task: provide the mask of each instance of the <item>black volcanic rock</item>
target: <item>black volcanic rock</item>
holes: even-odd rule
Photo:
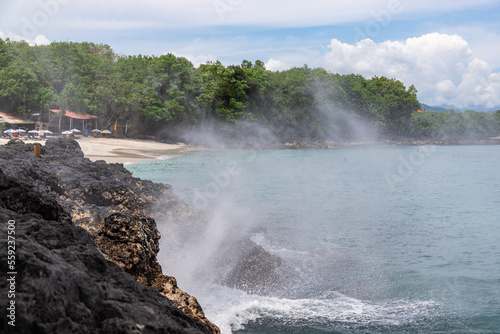
[[[282,259],[269,253],[264,248],[248,238],[240,238],[222,248],[216,256],[216,262],[221,270],[224,274],[220,274],[220,283],[226,286],[239,289],[254,294],[272,294],[277,291],[284,278],[281,271]]]
[[[152,286],[156,280],[163,281],[165,277],[156,258],[159,248],[158,241],[160,237],[154,219],[146,215],[161,201],[163,207],[180,207],[184,211],[190,209],[172,194],[171,187],[135,178],[120,164],[108,164],[103,161],[93,162],[85,158],[77,142],[73,140],[61,139],[48,140],[41,150],[42,158],[33,157],[33,145],[14,140],[7,145],[0,146],[0,207],[21,215],[35,214],[41,219],[84,228],[89,233],[93,244],[104,258],[115,263],[130,274],[141,283]],[[199,317],[194,319],[204,324],[210,333],[219,333],[219,329],[205,318],[200,305],[196,302],[185,303],[179,299],[175,304],[187,312],[186,305],[192,308],[188,313]],[[176,287],[174,291],[161,290],[164,295],[175,294],[186,299],[193,298]],[[49,304],[39,304],[41,308],[51,308]],[[60,284],[58,279],[52,283],[56,287]],[[50,273],[53,268],[45,268],[46,273]],[[54,227],[53,232],[57,233],[58,229]],[[190,216],[189,210],[185,215]]]
[[[30,318],[26,314],[26,321],[37,322],[39,326],[48,326],[47,332],[56,332],[57,325],[69,330],[81,322],[93,333],[92,326],[107,326],[111,329],[128,328],[125,332],[148,332],[141,325],[149,321],[151,328],[156,328],[156,319],[165,319],[158,315],[161,305],[137,304],[136,298],[146,287],[139,285],[133,287],[134,295],[120,290],[136,281],[156,289],[187,315],[194,319],[195,328],[218,334],[220,330],[206,318],[197,300],[178,288],[175,278],[164,275],[157,259],[160,235],[155,220],[161,220],[165,224],[177,224],[182,232],[180,244],[175,244],[174,250],[199,239],[200,234],[204,233],[207,223],[205,215],[189,206],[174,195],[171,186],[136,178],[121,164],[109,164],[103,161],[92,162],[84,156],[77,142],[69,139],[49,139],[41,149],[41,159],[33,156],[34,145],[14,140],[0,147],[0,208],[6,217],[22,217],[19,232],[31,236],[25,242],[34,242],[32,256],[20,257],[20,265],[26,262],[30,272],[40,272],[26,281],[27,294],[39,295],[34,290],[37,285],[43,287],[36,302],[39,314],[62,317],[61,323],[54,324],[52,318]],[[281,261],[247,238],[227,240],[207,266],[216,267],[220,273],[217,282],[254,293],[268,293],[279,281]],[[107,300],[107,293],[114,289],[123,296],[117,299],[123,304],[130,303],[138,308],[137,314],[145,317],[142,323],[138,316],[131,322],[126,322],[129,310],[124,305],[116,306],[116,299]],[[89,270],[97,272],[91,278],[85,276]],[[142,314],[149,311],[156,314],[156,318]],[[27,308],[34,300],[26,297]],[[105,314],[115,312],[114,316],[101,315],[101,308]],[[79,286],[77,294],[70,285]],[[134,328],[136,319],[142,329]],[[117,274],[119,266],[122,270],[123,277]],[[46,254],[40,250],[42,246],[48,249]],[[70,263],[60,262],[67,256]],[[64,270],[70,272],[70,276],[63,275]],[[85,263],[91,263],[92,269],[87,268]],[[60,283],[67,279],[73,284]],[[72,244],[64,239],[77,240]],[[69,316],[63,312],[77,312]],[[50,252],[56,252],[59,257],[54,257]],[[67,293],[67,300],[61,297]],[[87,284],[82,278],[87,277]]]
[[[212,333],[209,327],[188,317],[155,289],[140,284],[118,266],[106,260],[96,248],[89,234],[84,230],[70,223],[44,220],[39,214],[21,215],[0,207],[0,234],[2,238],[2,244],[6,246],[7,221],[11,220],[15,221],[16,254],[15,297],[7,300],[7,293],[0,294],[1,305],[6,306],[12,300],[16,301],[15,328],[6,323],[11,320],[4,315],[0,321],[0,333],[7,333],[154,333]],[[3,274],[12,271],[7,268],[7,252],[0,252],[0,269]],[[7,291],[7,280],[3,278],[0,282],[0,291]]]

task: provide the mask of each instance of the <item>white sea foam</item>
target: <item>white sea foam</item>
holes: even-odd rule
[[[439,151],[399,184],[395,192],[385,183],[384,173],[398,168],[399,160],[414,155],[415,147],[383,147],[375,151],[366,148],[308,151],[260,151],[252,163],[247,162],[248,152],[219,152],[220,162],[236,160],[243,168],[238,178],[231,178],[230,184],[221,191],[221,201],[210,198],[210,207],[215,209],[204,235],[196,236],[192,243],[182,238],[185,225],[158,222],[162,238],[158,258],[166,273],[177,277],[180,288],[197,297],[207,316],[227,334],[246,329],[251,333],[266,332],[314,332],[370,333],[459,332],[496,333],[500,296],[498,292],[498,206],[493,195],[498,194],[498,147],[440,147]],[[252,295],[215,284],[224,274],[220,266],[209,261],[225,245],[247,232],[253,235],[252,240],[284,261],[280,273],[284,279],[274,297]],[[162,161],[151,161],[135,165],[134,176],[147,177],[166,183],[174,182],[174,190],[189,202],[193,198],[192,191],[214,182],[212,175],[220,173],[213,157],[203,153]]]
[[[302,256],[307,254],[307,252],[298,250],[294,250],[289,248],[285,248],[278,245],[274,244],[267,238],[265,234],[261,233],[258,233],[253,235],[250,239],[257,244],[263,247],[267,251],[272,254],[275,255],[286,258],[296,256]]]
[[[209,289],[216,294],[211,296],[198,296],[208,318],[219,326],[223,334],[230,334],[235,331],[242,330],[248,325],[259,320],[271,319],[289,325],[306,322],[326,326],[332,323],[336,323],[340,326],[399,326],[412,323],[422,318],[428,317],[438,310],[441,305],[432,301],[414,301],[400,300],[384,302],[371,302],[348,297],[337,292],[330,292],[324,295],[327,299],[292,299],[249,295],[238,290],[234,290],[218,286]]]

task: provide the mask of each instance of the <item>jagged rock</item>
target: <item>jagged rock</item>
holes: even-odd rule
[[[49,139],[41,149],[41,159],[33,156],[33,144],[13,143],[0,147],[0,206],[21,214],[38,213],[46,220],[78,225],[88,231],[99,250],[105,258],[115,263],[143,284],[157,287],[166,297],[174,299],[174,304],[196,320],[209,325],[215,334],[219,332],[218,328],[209,322],[196,299],[181,291],[174,280],[163,275],[161,267],[156,258],[159,248],[159,234],[156,226],[155,219],[182,227],[182,240],[197,240],[206,228],[206,217],[200,212],[191,208],[174,195],[171,186],[136,178],[120,164],[108,164],[103,161],[92,162],[84,156],[77,142],[69,139]],[[228,240],[219,251],[215,260],[207,265],[220,267],[220,275],[216,280],[223,284],[255,293],[264,293],[273,288],[279,280],[281,261],[245,237]]]
[[[45,221],[39,214],[21,215],[0,207],[0,234],[7,237],[7,221],[11,220],[15,221],[15,239],[16,245],[15,268],[8,268],[7,252],[0,252],[0,270],[4,274],[15,270],[16,274],[8,276],[15,279],[15,288],[10,288],[10,282],[5,279],[0,280],[0,291],[15,291],[15,297],[11,298],[5,293],[0,294],[0,303],[5,308],[13,300],[15,304],[14,318],[3,315],[0,321],[0,333],[80,333],[84,334],[95,333],[117,334],[148,333],[213,333],[211,328],[185,315],[157,290],[139,283],[114,263],[107,261],[96,248],[89,234],[84,230],[68,222]],[[2,240],[2,244],[6,245],[6,240]]]
[[[174,212],[189,208],[173,195],[171,186],[159,184],[134,178],[121,164],[108,164],[103,161],[93,162],[85,158],[77,142],[73,140],[63,139],[51,139],[41,148],[42,158],[35,158],[33,152],[33,145],[14,142],[0,147],[0,207],[7,208],[20,214],[39,213],[44,219],[75,224],[85,228],[91,235],[99,250],[108,259],[116,263],[143,284],[152,285],[157,276],[162,276],[162,270],[156,258],[159,249],[158,240],[160,236],[154,220],[147,215],[155,208],[172,208]],[[201,306],[197,303],[185,303],[193,308],[191,315],[203,314]],[[204,317],[196,320],[209,324],[214,333],[219,333],[217,328]],[[188,210],[182,214],[188,218],[192,213]]]
[[[38,213],[44,218],[48,220],[61,220],[63,215],[66,219],[70,218],[63,211],[61,207],[57,202],[55,198],[49,194],[38,192],[28,183],[24,182],[21,178],[15,179],[8,178],[0,168],[0,206],[22,214],[33,213]]]
[[[272,255],[261,246],[249,239],[241,238],[238,242],[227,247],[221,254],[228,253],[233,253],[233,257],[219,257],[218,264],[223,268],[228,268],[221,283],[227,286],[240,289],[252,293],[269,293],[274,291],[280,284],[282,277],[279,271],[282,261],[279,257]]]
[[[69,159],[73,159],[76,157],[83,158],[84,154],[79,145],[76,141],[72,140],[68,140],[63,138],[54,138],[47,141],[41,150],[41,154],[47,155],[51,155],[55,156],[59,158],[61,157],[65,157]]]
[[[119,213],[115,213],[105,218],[102,227],[94,238],[95,242],[99,245],[101,252],[105,254],[109,259],[121,267],[143,284],[152,285],[152,281],[162,272],[161,268],[156,259],[156,255],[159,251],[158,241],[160,238],[160,234],[156,228],[154,219],[147,217],[142,217]]]
[[[187,294],[179,288],[178,288],[176,279],[174,277],[163,275],[156,276],[156,278],[152,286],[154,287],[170,300],[174,305],[180,309],[187,315],[195,319],[201,319],[203,323],[211,327],[215,334],[221,331],[217,327],[206,319],[205,315],[196,298]]]

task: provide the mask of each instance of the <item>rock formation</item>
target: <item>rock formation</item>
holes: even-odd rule
[[[146,215],[160,198],[167,206],[184,206],[173,194],[170,186],[157,184],[135,178],[120,164],[108,164],[103,161],[93,162],[85,158],[77,142],[72,140],[60,139],[47,140],[41,151],[42,159],[33,156],[33,145],[13,141],[0,148],[0,206],[21,215],[37,214],[39,219],[69,225],[76,229],[78,225],[87,230],[102,255],[122,268],[140,282],[146,285],[153,286],[156,280],[163,282],[169,277],[162,274],[162,269],[156,259],[159,248],[158,241],[160,237],[154,219]],[[176,284],[170,284],[171,292],[162,287],[163,294],[183,296],[184,300],[179,298],[173,303],[209,329],[207,332],[219,333],[219,329],[205,317],[201,307],[195,299],[179,289]],[[41,308],[49,306],[41,304]]]
[[[153,287],[169,300],[186,315],[194,319],[193,328],[207,332],[219,333],[219,329],[206,318],[197,300],[178,288],[175,278],[164,275],[156,257],[159,250],[160,235],[155,220],[163,220],[169,215],[174,217],[171,223],[180,224],[185,228],[185,238],[197,237],[193,235],[203,230],[205,216],[175,197],[171,186],[136,178],[120,164],[108,164],[103,161],[92,162],[85,157],[76,141],[65,139],[49,139],[41,149],[41,158],[33,157],[33,144],[25,144],[12,141],[0,147],[0,203],[4,216],[18,215],[23,231],[42,231],[39,226],[46,226],[54,235],[56,245],[66,237],[57,233],[64,231],[85,241],[85,247],[73,247],[70,242],[64,244],[75,258],[63,265],[84,271],[72,275],[82,278],[88,269],[85,263],[86,259],[95,264],[96,275],[89,283],[97,297],[70,294],[67,299],[54,300],[60,310],[54,314],[55,320],[25,316],[25,320],[46,327],[45,332],[49,332],[57,326],[76,326],[84,314],[93,313],[93,307],[107,309],[102,305],[113,305],[107,298],[113,282],[124,282],[125,278],[114,278],[120,270],[102,259],[111,261],[144,285]],[[282,262],[248,239],[241,239],[227,244],[225,248],[221,248],[214,263],[221,266],[218,282],[250,292],[266,292],[279,278],[278,269]],[[121,300],[123,308],[129,299],[131,305],[145,308],[138,311],[132,322],[128,322],[128,311],[116,308],[114,317],[105,318],[97,313],[86,323],[91,334],[95,329],[113,322],[109,332],[119,332],[118,328],[128,328],[126,333],[135,331],[143,325],[152,330],[160,324],[163,318],[157,314],[171,303],[163,300],[151,310],[146,302],[137,304],[134,298],[139,298],[141,291],[148,291],[149,295],[155,296],[152,291],[126,281],[125,286],[133,286],[134,295],[124,294]],[[43,266],[43,260],[33,259],[45,274],[29,276],[18,284],[34,289],[25,292],[34,294],[39,309],[49,308],[50,293],[63,296],[65,292],[57,289],[71,289],[66,283],[60,284],[66,277],[71,283],[71,278],[50,273],[58,266]],[[34,288],[39,280],[44,287],[55,283],[55,287],[37,292]],[[61,253],[61,249],[46,247],[49,254],[40,253],[41,258],[51,258],[50,252]],[[63,316],[62,309],[67,309],[71,305],[75,305],[75,314]],[[33,248],[40,249],[41,237],[35,237],[37,244],[30,236]],[[93,241],[103,258],[98,259],[89,242]],[[146,310],[153,312],[155,317],[140,318]],[[56,263],[63,258],[59,257],[51,262]],[[118,291],[123,286],[113,286]],[[39,292],[42,299],[36,299]],[[84,255],[92,251],[92,256]],[[80,298],[84,298],[82,307]]]
[[[16,254],[15,297],[7,299],[7,293],[1,293],[0,302],[4,310],[11,300],[15,300],[14,327],[6,323],[12,319],[2,315],[0,322],[0,333],[85,333],[213,333],[212,328],[184,314],[156,289],[140,284],[116,264],[106,260],[96,248],[89,234],[84,230],[63,219],[61,221],[45,220],[39,213],[21,214],[0,207],[0,231],[3,246],[7,232],[7,221],[15,221]],[[11,271],[7,266],[7,253],[2,251],[0,255],[0,269],[3,274]],[[5,176],[0,187],[1,194],[5,196],[6,186],[10,189],[16,188],[16,184],[10,179],[6,185]],[[3,278],[0,282],[0,291],[7,291],[7,281]]]

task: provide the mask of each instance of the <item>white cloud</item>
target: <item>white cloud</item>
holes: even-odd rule
[[[330,43],[330,50],[324,56],[324,67],[330,71],[344,74],[357,73],[366,77],[381,76],[399,79],[407,85],[414,84],[418,91],[419,101],[430,104],[454,104],[460,107],[465,106],[484,105],[490,107],[500,104],[499,74],[492,73],[490,66],[484,61],[474,57],[467,41],[457,35],[451,35],[433,33],[414,38],[410,38],[404,41],[386,41],[378,44],[367,38],[355,44],[347,44],[334,39]]]
[[[344,73],[356,72],[366,75],[383,75],[399,78],[407,84],[414,83],[419,90],[419,99],[431,103],[453,102],[465,104],[474,99],[482,101],[491,100],[498,104],[498,77],[490,72],[500,67],[499,24],[487,14],[484,21],[472,15],[470,20],[453,20],[454,15],[470,10],[474,13],[494,13],[498,8],[498,0],[422,0],[418,1],[396,0],[358,0],[347,2],[324,0],[208,0],[159,1],[155,0],[89,0],[85,1],[67,0],[32,0],[0,1],[0,28],[3,32],[0,37],[15,40],[25,39],[31,44],[47,44],[51,40],[90,41],[109,44],[118,52],[128,54],[160,54],[166,51],[175,51],[192,61],[195,66],[218,57],[225,63],[238,63],[242,60],[268,59],[267,68],[280,70],[305,64],[313,67],[322,66]],[[325,51],[318,46],[325,44],[325,36],[333,33],[344,40],[359,41],[350,37],[359,31],[364,36],[372,38],[403,38],[415,32],[438,31],[442,34],[431,34],[400,42],[377,43],[368,39],[355,44],[345,44],[333,39],[322,65],[321,58]],[[285,38],[281,28],[290,28],[290,38]],[[475,57],[483,61],[474,62]],[[301,30],[304,26],[312,29]]]
[[[454,26],[442,27],[436,31],[446,34],[457,34],[461,36],[469,42],[469,45],[476,55],[481,55],[480,58],[487,62],[492,68],[500,68],[500,57],[497,56],[500,54],[500,34],[499,30],[500,26],[499,24],[484,23],[475,23],[462,26]]]
[[[37,34],[33,39],[26,38],[22,36],[13,33],[9,31],[5,33],[1,31],[0,32],[0,38],[4,40],[8,38],[12,41],[23,41],[23,40],[29,43],[29,45],[46,45],[50,44],[50,42],[45,36],[41,34]]]
[[[217,57],[213,55],[199,55],[185,54],[181,54],[174,52],[169,52],[172,54],[177,57],[183,57],[190,61],[192,63],[194,67],[198,67],[202,64],[206,64],[208,62],[217,60]]]
[[[286,70],[290,68],[290,66],[283,62],[279,60],[276,60],[272,58],[271,58],[265,63],[265,67],[267,70],[274,71],[281,71]]]
[[[234,26],[299,27],[329,25],[370,20],[381,12],[397,8],[397,15],[406,15],[447,12],[480,7],[495,3],[499,0],[444,0],[436,2],[435,0],[422,0],[413,2],[402,0],[360,0],[345,2],[326,0],[313,0],[309,1],[297,0],[194,0],[172,1],[143,0],[139,2],[135,0],[105,1],[99,0],[76,1],[63,0],[24,0],[7,3],[4,12],[9,15],[0,15],[0,20],[19,20],[22,16],[30,20],[39,13],[46,13],[52,21],[59,21],[64,16],[64,22],[72,23],[72,28],[83,29],[91,29],[102,24],[107,27],[115,25],[117,29],[128,23],[134,26],[152,25],[166,27],[181,27],[185,28],[205,26]]]

